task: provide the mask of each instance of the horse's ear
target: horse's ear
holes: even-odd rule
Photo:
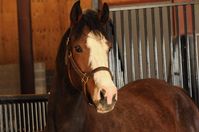
[[[73,25],[77,23],[80,18],[82,14],[82,10],[80,6],[80,1],[79,0],[76,2],[75,3],[72,8],[70,13],[70,17],[71,25]]]
[[[101,23],[105,24],[109,19],[109,7],[107,3],[104,3],[102,9],[100,13],[100,19]]]

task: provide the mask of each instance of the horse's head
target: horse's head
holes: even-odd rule
[[[107,4],[103,5],[102,11],[98,12],[92,11],[93,10],[88,10],[82,13],[79,0],[73,5],[70,15],[71,25],[68,32],[66,43],[67,47],[66,60],[69,78],[72,85],[77,88],[82,90],[87,100],[94,105],[99,113],[105,113],[110,111],[113,109],[117,99],[117,89],[112,80],[112,75],[108,66],[108,57],[109,51],[112,45],[110,31],[111,30],[107,31],[109,24],[110,26],[109,15],[109,9]]]

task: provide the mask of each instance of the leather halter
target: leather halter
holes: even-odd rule
[[[85,96],[86,97],[89,104],[93,103],[91,102],[90,102],[87,96],[87,83],[90,78],[97,72],[102,71],[108,71],[112,79],[113,79],[112,73],[111,72],[109,68],[107,67],[103,67],[105,66],[98,67],[93,70],[89,72],[82,72],[80,68],[79,68],[74,60],[73,55],[72,57],[72,53],[69,49],[68,53],[68,57],[67,55],[68,61],[70,61],[70,65],[69,63],[68,64],[68,74],[71,84],[75,87],[74,83],[73,83],[69,70],[70,70],[70,66],[71,63],[72,67],[81,79],[83,90],[83,92]],[[67,48],[70,40],[70,39],[68,36],[66,43]]]

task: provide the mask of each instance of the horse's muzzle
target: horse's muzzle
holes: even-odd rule
[[[113,95],[111,103],[108,103],[107,98],[106,96],[105,98],[105,93],[102,91],[100,91],[100,97],[101,97],[99,101],[94,101],[93,103],[95,104],[97,112],[100,113],[105,113],[109,112],[113,110],[117,100],[117,94],[115,94]]]

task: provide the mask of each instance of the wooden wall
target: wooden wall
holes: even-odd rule
[[[48,69],[54,69],[55,60],[56,54],[61,38],[63,34],[69,26],[70,25],[69,16],[71,8],[75,0],[32,0],[31,6],[32,12],[32,27],[33,41],[34,61],[39,61],[46,62],[47,68]],[[81,0],[82,8],[86,8],[92,5],[90,3],[88,0],[87,2],[82,1]]]
[[[34,62],[45,62],[48,70],[54,69],[55,64],[55,60],[57,49],[61,39],[61,37],[66,30],[69,25],[69,15],[71,8],[73,4],[76,0],[31,0],[31,5],[32,35],[34,58]],[[17,9],[16,0],[0,0],[0,64],[11,64],[19,62],[18,35],[17,13]],[[146,2],[155,2],[170,1],[168,0],[99,0],[102,2],[106,2],[112,5],[123,4]],[[92,4],[91,1],[93,0],[81,0],[81,4],[83,9],[90,8]],[[183,0],[175,0],[172,2],[181,1]]]
[[[61,37],[64,32],[68,26],[69,24],[69,20],[67,19],[70,8],[68,8],[72,5],[72,1],[58,0],[32,0],[31,4],[32,26],[32,35],[33,47],[34,61],[45,62],[48,69],[53,69],[57,50]]]
[[[45,62],[48,70],[54,69],[55,61],[56,54],[59,43],[63,34],[69,26],[70,22],[69,21],[69,15],[71,8],[73,4],[76,0],[31,0],[31,11],[32,33],[34,59],[35,62]],[[18,35],[17,11],[17,7],[16,0],[0,0],[0,65],[4,64],[8,64],[19,63]],[[83,9],[91,7],[91,0],[81,0],[81,5]]]

